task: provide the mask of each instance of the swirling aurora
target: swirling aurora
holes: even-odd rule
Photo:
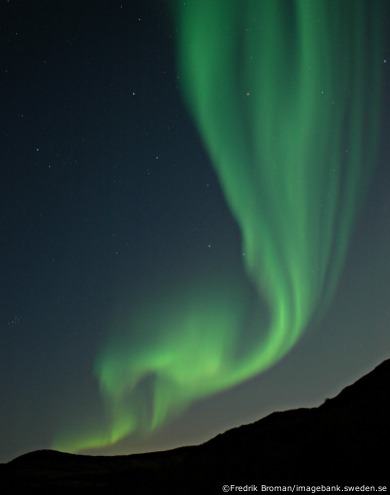
[[[72,451],[101,448],[111,445],[136,431],[148,435],[182,412],[195,401],[235,386],[270,367],[290,351],[313,319],[325,311],[332,298],[346,254],[351,231],[374,164],[379,128],[381,39],[380,2],[321,0],[309,2],[302,0],[188,0],[172,2],[174,18],[178,29],[177,58],[183,98],[208,152],[228,205],[241,233],[244,269],[250,291],[245,291],[229,272],[229,266],[220,280],[189,280],[187,291],[179,287],[163,297],[159,304],[147,304],[133,315],[123,332],[108,335],[96,362],[95,370],[108,413],[108,426],[101,431],[62,432],[53,443],[56,449]]]

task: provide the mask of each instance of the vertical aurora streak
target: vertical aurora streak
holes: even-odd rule
[[[250,0],[246,1],[201,1],[179,3],[178,11],[180,29],[179,60],[185,97],[208,149],[226,197],[242,233],[247,274],[268,304],[272,315],[269,341],[255,352],[253,371],[261,369],[280,357],[291,347],[307,324],[319,301],[330,298],[341,267],[358,202],[365,184],[378,129],[378,107],[380,55],[374,5],[361,1],[311,1]]]
[[[379,125],[381,43],[379,2],[324,0],[188,0],[175,2],[174,10],[178,28],[178,64],[184,99],[196,123],[216,171],[227,202],[242,234],[243,258],[248,283],[257,294],[259,303],[255,310],[228,272],[219,281],[195,280],[188,283],[192,288],[183,294],[179,289],[159,304],[139,309],[127,324],[127,329],[109,340],[97,360],[96,371],[110,415],[110,425],[105,432],[59,436],[55,446],[66,451],[108,446],[136,430],[149,433],[194,401],[233,386],[269,367],[289,351],[313,318],[325,309],[333,293],[344,259],[353,222],[372,167]]]

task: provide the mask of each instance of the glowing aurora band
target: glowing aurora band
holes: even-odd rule
[[[60,436],[55,446],[69,451],[108,446],[135,431],[150,432],[197,399],[231,387],[269,367],[289,351],[299,338],[316,310],[323,308],[331,296],[341,268],[358,203],[368,178],[378,133],[381,51],[380,2],[353,0],[188,0],[174,3],[174,10],[179,29],[178,58],[183,94],[209,152],[227,201],[241,230],[246,274],[258,296],[259,308],[267,307],[267,318],[252,309],[239,288],[228,278],[216,283],[191,281],[189,294],[177,294],[155,306],[140,309],[128,324],[128,335],[115,338],[103,349],[95,365],[111,419],[106,431]],[[251,345],[242,345],[248,337]]]

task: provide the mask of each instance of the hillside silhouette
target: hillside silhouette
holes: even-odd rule
[[[199,446],[184,447],[167,451],[123,456],[85,456],[45,450],[25,454],[6,464],[0,465],[0,493],[103,494],[193,494],[221,494],[223,485],[257,486],[260,493],[261,485],[341,485],[352,485],[389,486],[390,470],[386,452],[389,446],[390,390],[390,360],[386,360],[371,372],[343,390],[340,394],[316,408],[276,412],[256,422],[227,431]]]

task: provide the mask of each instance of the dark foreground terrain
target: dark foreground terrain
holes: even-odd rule
[[[113,457],[76,455],[47,450],[28,453],[0,466],[0,494],[48,493],[53,494],[162,494],[221,494],[223,485],[243,486],[243,493],[249,493],[256,486],[259,493],[264,485],[339,485],[341,491],[345,485],[374,487],[382,493],[385,485],[390,492],[389,430],[390,408],[390,360],[386,360],[370,373],[342,391],[338,396],[313,409],[300,409],[274,413],[252,424],[227,431],[202,445],[155,453]]]

